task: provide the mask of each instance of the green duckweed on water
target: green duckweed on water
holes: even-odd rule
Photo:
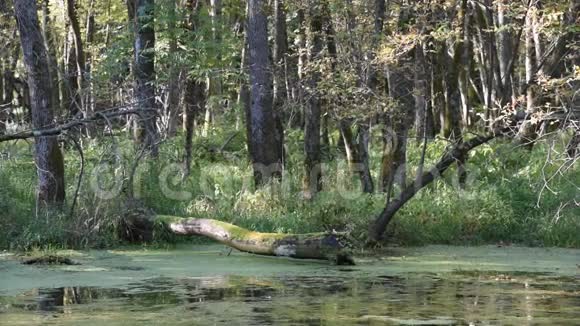
[[[580,321],[580,250],[510,247],[460,247],[438,246],[392,249],[382,257],[360,257],[358,266],[345,268],[322,262],[263,257],[234,252],[230,256],[224,247],[211,245],[162,250],[150,250],[139,248],[105,251],[64,252],[82,265],[56,265],[44,266],[22,265],[19,257],[6,252],[0,256],[0,325],[109,325],[297,325],[466,325],[509,324],[514,325],[551,324],[574,325]]]

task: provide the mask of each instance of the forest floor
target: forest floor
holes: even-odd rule
[[[359,182],[349,174],[343,155],[336,148],[337,135],[331,135],[331,145],[324,149],[324,190],[313,201],[304,201],[301,194],[302,155],[300,133],[291,131],[286,137],[287,148],[287,169],[282,181],[255,191],[252,182],[252,171],[246,153],[243,132],[232,133],[214,129],[212,137],[195,137],[192,174],[182,179],[183,137],[179,136],[162,143],[158,160],[142,160],[136,169],[132,186],[128,183],[138,155],[129,139],[84,141],[84,172],[74,213],[70,209],[77,186],[81,164],[80,156],[71,145],[65,148],[67,206],[63,211],[35,218],[34,193],[36,178],[35,167],[32,157],[32,142],[3,143],[0,148],[0,249],[27,250],[38,248],[101,248],[121,245],[119,226],[127,212],[137,206],[154,214],[215,218],[261,232],[303,233],[329,230],[348,231],[362,243],[371,222],[385,205],[385,193],[365,194],[360,192]],[[455,170],[450,170],[437,182],[424,189],[398,213],[388,232],[389,243],[399,245],[452,244],[456,245],[503,244],[514,243],[535,246],[580,248],[580,208],[577,204],[579,199],[580,165],[571,166],[563,170],[557,160],[547,160],[548,150],[557,151],[565,146],[567,139],[563,138],[539,142],[532,151],[514,147],[512,143],[497,141],[476,150],[469,157],[467,168],[469,172],[466,188],[458,187]],[[411,181],[421,156],[421,143],[409,141],[407,178]],[[371,143],[371,166],[376,184],[381,156],[380,134],[378,130]],[[426,154],[426,167],[439,159],[447,143],[437,140],[429,143]],[[177,241],[173,237],[156,233],[154,241],[160,244]]]

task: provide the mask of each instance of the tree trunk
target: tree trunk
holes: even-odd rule
[[[307,38],[306,29],[307,24],[306,22],[304,9],[301,7],[296,11],[297,18],[298,30],[296,34],[295,45],[298,50],[296,61],[297,67],[296,74],[297,72],[297,80],[295,89],[297,100],[299,104],[298,108],[293,114],[291,123],[294,128],[304,128],[305,124],[305,113],[303,109],[306,106],[304,85],[306,84],[306,77],[305,70],[307,62],[308,52],[306,45]]]
[[[580,128],[579,128],[575,131],[574,135],[568,144],[566,150],[567,153],[570,158],[575,159],[579,153],[580,151]]]
[[[269,182],[272,178],[281,178],[283,166],[283,136],[280,129],[277,115],[273,106],[272,79],[268,39],[266,7],[267,3],[265,0],[250,0],[249,5],[248,31],[249,63],[250,70],[251,102],[249,113],[250,138],[248,139],[251,159],[253,164],[254,174],[254,180],[257,187]]]
[[[427,99],[429,98],[429,90],[428,86],[429,84],[427,72],[429,71],[425,59],[424,49],[422,44],[417,44],[415,48],[415,53],[414,86],[415,113],[415,126],[417,139],[418,138],[432,139],[434,136],[433,116],[430,103]]]
[[[513,53],[513,37],[512,33],[511,20],[507,15],[506,11],[510,1],[504,0],[499,0],[497,7],[497,28],[499,29],[497,42],[499,67],[496,74],[497,96],[502,106],[506,104],[513,97],[512,80],[511,72],[509,69],[510,62],[514,56]]]
[[[8,118],[8,106],[4,101],[4,62],[3,58],[0,57],[0,135],[4,135],[6,132],[6,126]]]
[[[158,134],[156,122],[157,116],[156,112],[155,85],[155,67],[154,63],[155,53],[155,33],[153,25],[154,13],[154,0],[136,0],[134,8],[134,13],[130,14],[134,19],[135,40],[134,43],[134,75],[135,83],[134,94],[136,105],[143,110],[136,127],[136,136],[137,140],[143,148],[150,152],[152,156],[156,157],[158,153]]]
[[[311,259],[330,260],[340,265],[355,265],[354,260],[349,252],[351,244],[346,234],[338,233],[315,233],[299,234],[261,233],[252,231],[224,222],[212,219],[190,218],[181,218],[173,216],[158,216],[151,221],[140,218],[131,221],[133,225],[129,227],[129,232],[142,233],[152,232],[153,223],[162,225],[171,232],[178,235],[198,235],[207,237],[238,250],[259,255],[287,257],[303,259]]]
[[[364,149],[368,148],[369,136],[369,127],[359,124],[356,133],[356,139],[352,132],[351,123],[344,119],[341,119],[339,123],[339,129],[344,147],[349,168],[352,174],[359,176],[361,183],[361,188],[364,193],[374,193],[374,186],[371,174],[370,173],[368,152]]]
[[[454,163],[461,157],[465,157],[469,151],[480,145],[484,144],[497,136],[500,133],[492,133],[487,135],[475,137],[466,142],[458,144],[444,154],[440,161],[430,170],[417,177],[415,185],[405,189],[392,201],[388,201],[388,203],[372,225],[369,230],[369,244],[375,244],[383,240],[383,236],[389,224],[394,216],[403,205],[407,202],[420,190],[432,182],[441,175]]]
[[[516,139],[517,143],[530,150],[534,147],[534,143],[538,137],[537,131],[538,129],[538,125],[533,118],[536,112],[536,100],[534,92],[535,88],[533,84],[535,83],[537,70],[538,70],[536,58],[534,56],[536,49],[534,45],[534,19],[537,9],[533,3],[528,10],[525,20],[524,33],[525,37],[524,60],[526,76],[526,107],[525,116],[527,117],[522,124]]]
[[[93,55],[90,50],[85,51],[85,59],[86,63],[84,81],[85,79],[85,105],[86,115],[92,116],[96,112],[96,108],[95,87],[92,76],[91,77],[93,66]],[[95,0],[91,0],[88,11],[86,21],[86,43],[88,48],[90,49],[95,40],[95,32],[96,28],[95,15]],[[89,137],[95,137],[95,126],[87,126],[87,132]]]
[[[71,68],[68,72],[70,79],[76,79],[75,83],[70,83],[75,87],[71,90],[73,94],[74,103],[71,104],[75,107],[71,111],[74,115],[79,111],[85,114],[84,109],[83,97],[86,69],[85,58],[79,20],[76,7],[76,0],[66,0],[66,5],[67,17],[73,34],[71,34],[74,47],[74,51],[71,51]]]
[[[360,174],[362,190],[365,193],[374,193],[374,184],[371,172],[370,171],[369,145],[370,137],[370,119],[367,119],[367,123],[359,123],[357,129],[357,142],[359,158],[359,161],[361,165],[361,169]]]
[[[251,139],[251,128],[249,123],[247,123],[250,119],[250,93],[248,85],[248,81],[245,77],[245,73],[248,69],[249,62],[247,28],[247,19],[243,26],[243,35],[242,48],[240,62],[240,76],[238,96],[237,101],[238,109],[242,111],[245,118],[246,139]],[[236,130],[239,130],[239,126],[242,114],[238,114],[236,120]],[[246,17],[248,16],[249,10],[249,6],[247,3],[246,8]],[[248,152],[251,152],[250,148],[251,142],[247,140],[248,148]]]
[[[204,121],[202,132],[202,137],[208,137],[211,126],[214,121],[220,107],[222,92],[223,92],[221,75],[210,72],[207,76],[207,94],[208,100],[205,108]],[[221,58],[220,50],[222,39],[221,35],[222,25],[222,0],[210,0],[210,14],[212,33],[212,38],[217,50],[217,56],[218,62]],[[222,68],[219,65],[218,68]]]
[[[312,199],[322,188],[321,180],[322,174],[320,163],[320,138],[321,116],[320,100],[316,92],[317,87],[320,77],[318,71],[313,71],[308,74],[306,82],[308,87],[304,91],[307,103],[306,103],[304,115],[305,119],[304,143],[305,159],[304,164],[303,187],[303,194],[305,199]],[[310,13],[309,50],[308,57],[309,63],[313,63],[318,60],[323,48],[322,30],[323,24],[323,14],[319,4],[309,1],[309,7]]]
[[[168,22],[169,52],[170,61],[167,100],[167,109],[166,113],[167,121],[167,137],[174,137],[177,131],[179,112],[179,99],[180,95],[179,78],[179,67],[177,66],[178,58],[177,30],[176,25],[177,16],[176,13],[176,0],[169,0],[169,13]]]
[[[54,108],[60,107],[59,89],[55,86],[59,84],[58,71],[58,65],[57,63],[54,38],[52,30],[53,27],[50,21],[49,8],[48,9],[49,1],[47,0],[42,0],[42,28],[44,45],[47,50],[48,59],[49,63],[49,77],[53,86],[51,95]]]
[[[287,66],[288,42],[286,20],[285,0],[274,0],[274,49],[273,53],[274,75],[274,101],[275,109],[280,113],[285,100],[287,99],[286,82],[286,78],[285,74]]]
[[[447,65],[447,73],[444,82],[444,86],[443,90],[445,102],[445,117],[444,136],[456,144],[461,144],[463,140],[461,125],[460,98],[461,98],[459,81],[461,78],[462,70],[463,44],[457,39],[454,50],[453,57],[450,57],[447,53],[443,53],[441,60]],[[466,157],[462,156],[457,157],[458,163],[458,180],[461,188],[464,184],[467,176],[465,168],[465,163]],[[464,29],[466,27],[462,25]]]
[[[471,105],[469,95],[469,76],[471,61],[471,54],[470,29],[471,15],[468,9],[467,0],[462,0],[461,5],[460,16],[462,27],[462,37],[457,39],[458,45],[455,50],[460,52],[457,55],[459,56],[458,77],[458,87],[460,95],[462,109],[461,114],[463,126],[465,128],[469,127],[471,123]]]
[[[184,112],[183,125],[185,132],[185,175],[189,175],[191,171],[193,139],[195,122],[198,115],[202,112],[205,107],[206,97],[205,95],[206,87],[205,83],[192,77],[187,77],[184,93]],[[187,24],[190,31],[194,33],[197,27],[198,14],[201,7],[201,1],[195,0],[188,0],[186,6],[189,13],[188,15]]]
[[[37,14],[36,0],[15,0],[15,14],[20,35],[25,67],[28,75],[28,83],[30,91],[30,97],[32,112],[32,122],[35,129],[51,128],[54,124],[54,109],[51,99],[51,83],[49,77],[47,52],[45,48]],[[35,159],[38,176],[37,205],[42,208],[50,206],[58,206],[64,203],[65,197],[64,167],[63,156],[59,147],[57,138],[53,136],[47,137],[36,137],[35,142]]]
[[[389,66],[387,75],[390,95],[398,104],[396,108],[384,122],[386,127],[383,142],[383,157],[381,165],[381,187],[383,191],[388,190],[389,185],[396,184],[402,189],[406,187],[406,153],[408,132],[413,122],[415,105],[413,97],[413,91],[414,83],[412,77],[414,73],[410,62],[413,54],[409,51],[401,55],[397,62],[391,66]]]
[[[185,116],[185,161],[186,175],[189,175],[191,170],[192,158],[192,150],[193,142],[194,124],[196,117],[202,111],[205,106],[205,94],[206,88],[204,82],[193,80],[188,80],[186,84],[186,92],[184,105],[186,109]]]

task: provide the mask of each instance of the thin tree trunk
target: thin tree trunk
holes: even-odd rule
[[[50,21],[49,8],[48,9],[49,1],[47,0],[42,0],[42,28],[44,45],[48,52],[47,52],[49,64],[49,77],[53,86],[52,89],[52,95],[51,93],[52,102],[55,108],[60,107],[59,88],[56,86],[59,85],[58,70],[58,66],[56,57],[55,48],[56,48],[52,31],[53,26]]]
[[[6,126],[8,118],[8,105],[4,101],[4,62],[3,58],[0,57],[0,135],[4,135],[6,132],[7,127]]]
[[[469,95],[469,76],[471,61],[471,54],[470,29],[471,15],[468,9],[467,0],[462,0],[461,5],[460,16],[462,24],[462,39],[457,39],[460,45],[455,48],[459,51],[460,61],[458,77],[458,86],[460,94],[462,111],[462,122],[465,129],[471,125],[471,105]]]
[[[365,193],[374,193],[374,184],[370,169],[369,145],[370,139],[370,119],[368,119],[366,123],[359,123],[357,129],[357,140],[359,159],[361,166],[360,176],[361,180],[362,190]]]
[[[68,72],[71,79],[76,79],[74,84],[75,88],[72,89],[74,101],[73,105],[75,106],[72,112],[82,112],[85,114],[84,110],[83,95],[85,83],[86,64],[80,27],[76,6],[76,0],[66,0],[66,8],[68,21],[72,30],[72,38],[74,47],[74,51],[70,52],[74,54],[72,57],[74,63]]]
[[[167,110],[166,114],[167,118],[167,137],[174,137],[176,134],[178,125],[180,88],[179,85],[179,67],[177,66],[178,52],[177,35],[176,22],[177,18],[176,13],[176,0],[169,0],[169,15],[168,20],[169,48],[170,66],[167,98]]]
[[[274,104],[277,111],[282,112],[281,110],[284,103],[287,99],[286,82],[286,78],[285,74],[287,65],[288,45],[285,2],[284,0],[274,0],[274,48],[273,55],[274,77]]]
[[[415,77],[414,82],[415,116],[415,122],[417,138],[421,137],[422,138],[431,139],[434,137],[433,116],[428,95],[429,91],[428,87],[429,83],[427,73],[429,69],[426,64],[424,50],[422,44],[417,44],[415,48],[415,66],[414,75]]]
[[[525,120],[520,128],[517,138],[517,142],[525,147],[526,149],[531,150],[537,137],[537,123],[532,118],[536,111],[534,88],[531,84],[535,81],[535,76],[537,69],[536,62],[534,56],[535,50],[533,32],[533,20],[532,16],[535,15],[535,11],[533,5],[532,5],[525,19],[525,55],[524,59],[525,63],[525,81],[527,86],[526,91],[526,106],[525,115],[529,118]]]
[[[87,115],[92,116],[96,111],[96,102],[94,84],[92,78],[93,60],[93,56],[90,50],[85,51],[85,56],[86,66],[84,79],[86,88],[85,92],[86,94],[84,103],[85,103]],[[95,16],[95,0],[91,0],[88,13],[87,12],[86,27],[86,43],[89,50],[95,39],[95,31],[96,27]],[[87,130],[89,137],[95,137],[95,126],[88,126]]]
[[[574,135],[568,144],[566,150],[567,153],[570,158],[575,159],[578,155],[580,151],[580,129],[576,129]]]
[[[191,171],[192,159],[193,136],[194,134],[195,120],[205,107],[206,98],[205,94],[206,88],[205,83],[200,80],[196,80],[191,77],[186,77],[186,84],[184,92],[184,112],[183,125],[185,132],[185,144],[184,148],[185,152],[185,176],[189,175]],[[201,1],[197,0],[187,0],[186,7],[189,12],[187,22],[188,27],[191,32],[195,32],[197,27],[198,14],[201,7]]]
[[[307,102],[305,107],[304,118],[305,116],[304,146],[305,156],[303,182],[303,193],[305,199],[312,199],[322,188],[322,173],[320,163],[320,138],[321,116],[320,100],[316,91],[319,79],[320,79],[319,72],[313,71],[308,74],[306,81],[308,88],[305,92]],[[323,48],[323,41],[322,37],[323,27],[323,14],[319,4],[309,1],[310,19],[309,42],[308,46],[309,50],[308,57],[309,63],[313,63],[318,60]]]
[[[20,54],[20,46],[15,42],[10,45],[11,52],[7,62],[6,61],[3,73],[4,83],[4,100],[3,104],[2,109],[5,113],[8,118],[13,114],[13,110],[14,94],[16,90],[15,80],[15,72]],[[15,28],[13,34],[13,39],[17,38],[17,28]]]
[[[243,26],[243,38],[240,67],[240,78],[238,95],[237,102],[238,108],[244,113],[246,130],[246,135],[247,139],[251,139],[251,131],[250,124],[246,122],[249,121],[250,115],[250,93],[248,85],[248,81],[245,77],[246,72],[248,69],[249,61],[248,48],[247,25],[247,19]],[[239,126],[242,114],[241,113],[237,115],[236,122],[236,130],[239,130]],[[248,3],[246,6],[246,16],[248,16],[249,8]],[[251,152],[250,149],[251,142],[248,141],[248,152]]]
[[[495,91],[501,94],[497,94],[502,106],[510,100],[513,96],[511,72],[509,70],[509,64],[513,54],[513,37],[512,33],[511,20],[507,15],[507,7],[510,2],[506,0],[499,0],[497,7],[497,27],[499,31],[497,39],[498,56],[499,66],[498,73],[496,77],[497,91]]]
[[[306,84],[306,77],[305,70],[307,62],[308,52],[306,45],[307,39],[306,30],[307,22],[306,22],[304,9],[300,7],[297,11],[298,31],[296,37],[295,43],[298,50],[297,61],[297,85],[296,90],[297,94],[297,98],[299,105],[297,110],[293,114],[292,126],[296,128],[304,128],[305,118],[305,113],[303,109],[306,106],[304,85]]]
[[[210,72],[207,77],[207,87],[208,101],[205,109],[204,122],[202,133],[202,137],[207,137],[213,121],[220,105],[220,100],[222,93],[222,81],[219,75],[212,72]],[[221,33],[222,25],[222,0],[210,0],[210,15],[213,41],[216,43],[218,49],[222,41]],[[219,60],[221,56],[218,50],[217,56]]]
[[[206,88],[204,82],[193,80],[188,80],[186,88],[186,93],[184,105],[186,109],[185,120],[185,159],[186,175],[189,175],[191,170],[194,127],[194,123],[197,115],[201,112],[205,106],[205,94]]]
[[[51,128],[54,124],[54,109],[51,99],[51,83],[49,77],[49,66],[47,52],[45,48],[37,14],[37,5],[35,0],[16,0],[14,4],[15,8],[15,14],[20,35],[25,67],[28,75],[28,81],[32,111],[32,122],[35,129]],[[36,137],[35,142],[35,160],[37,167],[38,178],[37,199],[37,204],[39,208],[53,207],[63,205],[65,198],[64,165],[62,154],[56,136]]]

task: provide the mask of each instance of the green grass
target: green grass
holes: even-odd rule
[[[144,160],[137,170],[133,191],[138,198],[138,203],[127,204],[128,179],[136,154],[130,141],[121,137],[115,141],[89,141],[85,143],[86,168],[75,213],[71,215],[69,209],[76,186],[81,159],[72,147],[65,149],[68,209],[37,217],[34,203],[35,171],[29,144],[24,142],[0,144],[0,153],[4,153],[0,168],[0,248],[26,250],[37,248],[74,248],[107,247],[120,245],[118,226],[128,210],[138,205],[157,214],[214,218],[258,231],[298,233],[315,232],[334,229],[350,231],[355,239],[364,240],[369,225],[384,206],[385,194],[364,195],[360,193],[358,183],[346,171],[342,155],[333,147],[323,149],[326,162],[325,190],[309,203],[300,196],[302,151],[301,134],[292,130],[287,136],[288,167],[283,180],[256,191],[253,186],[251,166],[248,161],[242,131],[229,143],[222,153],[216,151],[232,133],[214,130],[210,138],[196,137],[194,145],[194,164],[191,175],[183,181],[178,169],[183,153],[183,138],[179,136],[162,144],[159,160],[152,162]],[[559,168],[558,164],[545,164],[548,144],[540,143],[530,152],[515,148],[510,143],[497,141],[478,149],[471,154],[468,167],[470,173],[466,190],[460,190],[456,185],[455,171],[451,169],[443,178],[424,189],[398,213],[388,232],[390,241],[404,245],[441,244],[477,244],[505,242],[539,246],[580,247],[580,209],[573,200],[579,201],[580,167],[574,166],[551,180],[549,190],[543,189],[542,175],[552,175]],[[408,178],[413,175],[421,153],[421,146],[410,141]],[[446,143],[438,140],[428,146],[427,165],[434,163],[441,155]],[[119,192],[107,199],[98,196],[94,189],[95,179],[106,189],[115,187],[113,175],[117,176]],[[372,147],[372,167],[376,181],[380,158],[380,145],[377,140]],[[95,166],[108,161],[113,169],[103,169],[98,179],[94,178]],[[157,237],[158,245],[176,240],[172,237]],[[565,144],[565,137],[556,140],[556,151]],[[164,195],[168,190],[174,194],[172,199]]]

